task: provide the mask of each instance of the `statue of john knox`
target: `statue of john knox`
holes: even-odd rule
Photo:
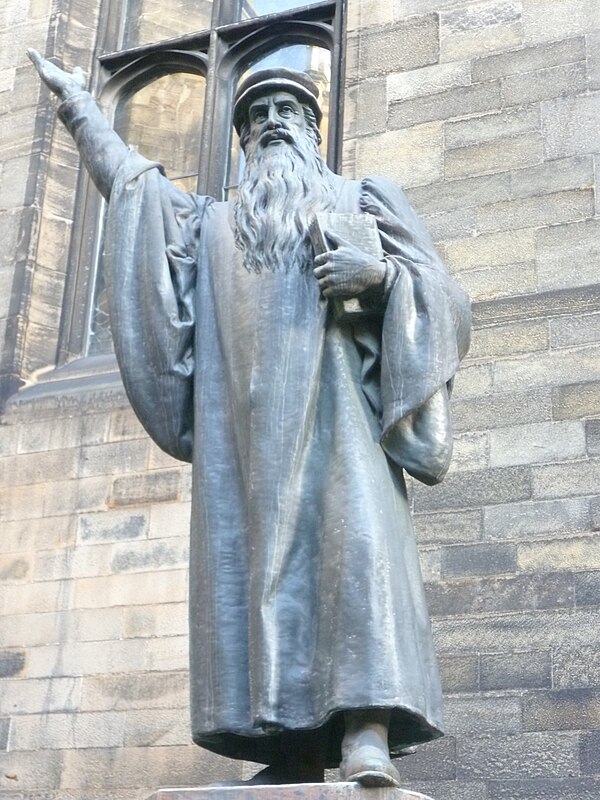
[[[380,176],[351,181],[331,172],[320,155],[318,88],[306,74],[284,69],[262,70],[244,80],[236,94],[234,120],[247,163],[235,202],[184,193],[169,182],[159,165],[128,149],[105,120],[84,86],[81,70],[67,73],[30,51],[42,79],[61,100],[58,112],[74,139],[95,183],[108,202],[105,265],[115,349],[130,403],[153,440],[170,455],[193,464],[190,575],[191,716],[193,741],[217,754],[266,764],[253,783],[322,782],[324,768],[340,765],[342,778],[371,786],[397,786],[398,774],[389,757],[441,735],[441,692],[406,493],[403,471],[430,485],[443,479],[451,454],[449,396],[453,377],[468,346],[470,325],[469,300],[447,274],[424,227],[399,188]],[[368,214],[375,219],[385,257],[377,259],[330,231],[329,250],[315,258],[307,228],[316,212]],[[358,297],[362,311],[350,317],[334,313],[335,303]]]

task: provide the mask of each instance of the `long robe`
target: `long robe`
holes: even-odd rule
[[[453,377],[469,343],[469,302],[445,271],[424,228],[400,190],[383,178],[343,182],[336,210],[374,214],[393,277],[384,308],[353,323],[336,320],[310,269],[248,272],[234,243],[230,205],[176,190],[151,163],[132,153],[122,165],[112,188],[106,237],[106,265],[115,348],[130,401],[152,438],[168,453],[193,463],[190,576],[190,654],[193,741],[222,755],[269,763],[277,756],[282,730],[326,730],[328,765],[339,764],[344,710],[382,707],[391,711],[390,752],[441,735],[441,692],[402,469],[431,484],[443,478],[452,448],[447,398]]]

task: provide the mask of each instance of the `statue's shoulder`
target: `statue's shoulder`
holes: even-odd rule
[[[367,175],[360,182],[362,192],[370,192],[374,194],[405,196],[403,189],[391,179],[385,176],[379,175]]]
[[[405,192],[399,185],[389,178],[381,175],[370,175],[360,180],[360,193],[362,210],[367,210],[366,206],[372,206],[384,208],[389,212],[402,216],[415,213]]]
[[[333,184],[338,200],[337,205],[340,210],[359,210],[373,214],[380,208],[385,208],[393,212],[404,212],[409,206],[408,200],[402,189],[390,179],[383,176],[375,175],[367,176],[361,179],[351,179],[333,174]]]

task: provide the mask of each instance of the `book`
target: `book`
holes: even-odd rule
[[[350,213],[316,212],[309,224],[309,233],[315,256],[336,248],[334,244],[327,239],[327,230],[332,232],[377,260],[384,259],[384,254],[375,217],[365,213]],[[363,307],[359,298],[337,299],[333,301],[334,312],[337,319],[349,319],[371,313]]]

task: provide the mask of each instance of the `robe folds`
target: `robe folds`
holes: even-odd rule
[[[132,152],[121,166],[112,189],[106,235],[106,270],[115,347],[129,399],[149,434],[168,454],[193,463],[190,572],[190,661],[192,732],[195,743],[221,754],[270,764],[284,730],[327,730],[329,766],[339,764],[344,710],[382,707],[391,711],[390,752],[441,735],[441,691],[402,470],[432,484],[443,478],[452,448],[447,396],[460,359],[468,347],[470,323],[469,301],[444,270],[424,229],[401,191],[384,178],[342,182],[336,210],[375,215],[393,279],[384,305],[354,322],[337,321],[311,270],[247,272],[233,240],[231,205],[176,190],[156,166]]]

